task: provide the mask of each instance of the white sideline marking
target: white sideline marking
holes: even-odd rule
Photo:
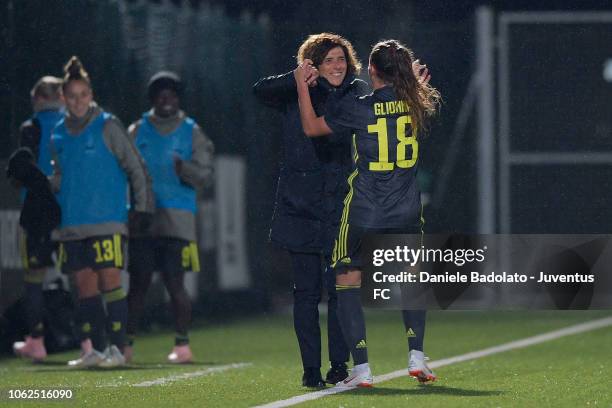
[[[434,361],[427,364],[431,368],[436,368],[480,358],[507,351],[522,348],[567,336],[585,332],[605,327],[612,326],[612,316],[605,318],[599,319],[588,322],[575,325],[515,341],[456,356]],[[282,408],[298,404],[304,402],[347,391],[353,390],[356,388],[334,388],[336,387],[297,396],[291,398],[253,407],[254,408]],[[408,375],[407,369],[401,369],[396,371],[374,377],[374,383],[380,383],[400,377]]]
[[[251,363],[235,363],[231,364],[213,367],[197,371],[163,377],[153,380],[146,381],[131,385],[134,387],[147,387],[166,384],[172,382],[204,376],[215,373],[229,370],[234,369],[243,368],[252,365]]]

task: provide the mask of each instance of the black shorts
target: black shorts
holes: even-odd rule
[[[51,240],[50,234],[42,236],[33,236],[27,235],[24,231],[20,244],[20,250],[22,258],[22,262],[25,269],[38,269],[55,266],[54,265],[53,253],[57,253],[58,244]]]
[[[173,238],[133,238],[129,240],[129,262],[128,271],[131,273],[142,273],[156,271],[162,271],[173,274],[187,272],[191,271],[196,272],[200,272],[200,266],[198,248],[195,242]]]
[[[66,274],[87,268],[91,268],[97,270],[107,268],[115,268],[124,269],[125,237],[119,234],[112,235],[97,236],[79,240],[61,242],[59,250],[59,260],[62,273]]]
[[[344,273],[350,270],[363,270],[363,261],[360,254],[363,239],[366,234],[404,234],[417,235],[421,236],[421,242],[423,232],[421,224],[403,228],[370,228],[345,224],[343,228],[341,227],[334,245],[334,249],[332,255],[332,266],[336,274]]]

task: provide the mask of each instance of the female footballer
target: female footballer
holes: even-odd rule
[[[191,304],[184,285],[184,276],[187,271],[198,272],[200,268],[198,249],[196,243],[195,215],[196,211],[196,191],[212,181],[214,145],[198,125],[179,108],[182,91],[182,82],[177,73],[162,71],[153,75],[148,84],[148,95],[152,108],[128,128],[128,133],[145,161],[152,180],[156,211],[152,224],[147,230],[139,230],[137,224],[130,227],[129,261],[130,285],[128,296],[129,315],[127,331],[128,341],[124,355],[129,361],[132,357],[133,347],[138,321],[144,306],[145,296],[154,271],[160,271],[165,286],[170,296],[174,314],[176,334],[174,347],[168,356],[169,363],[188,363],[194,360],[189,344],[188,329],[191,319]]]
[[[308,90],[308,82],[312,69],[312,62],[305,60],[295,71],[302,125],[306,135],[313,137],[348,131],[354,132],[355,169],[348,179],[350,190],[346,197],[340,228],[332,259],[336,274],[336,284],[338,291],[338,315],[344,335],[354,360],[354,367],[350,376],[337,385],[348,387],[372,385],[373,380],[368,362],[365,323],[360,298],[361,272],[362,265],[358,252],[362,237],[367,233],[419,233],[421,228],[421,210],[420,195],[416,180],[418,153],[417,130],[424,128],[426,120],[435,114],[440,98],[439,92],[425,81],[419,81],[411,68],[414,61],[413,52],[394,39],[375,44],[369,58],[369,73],[374,92],[361,98],[347,97],[337,98],[325,116],[317,117]],[[420,348],[410,349],[409,372],[423,382],[435,380],[435,376],[425,363],[421,340]],[[395,109],[385,109],[392,104]],[[424,333],[424,311],[422,327]]]
[[[29,223],[30,228],[23,230],[25,237],[21,243],[21,248],[25,270],[24,277],[26,308],[26,320],[29,332],[24,341],[14,342],[13,347],[14,352],[20,356],[30,358],[35,362],[43,360],[47,354],[44,343],[43,310],[43,282],[47,268],[54,266],[53,255],[57,245],[51,241],[51,230],[55,227],[40,221],[39,217],[44,214],[34,214],[35,221]],[[51,76],[44,76],[38,80],[30,92],[32,107],[34,112],[31,118],[23,123],[20,128],[20,147],[30,149],[37,166],[44,175],[48,176],[52,173],[51,162],[48,149],[51,132],[56,123],[60,121],[63,116],[64,103],[62,92],[62,79]],[[22,214],[27,211],[24,204]],[[28,218],[26,213],[22,218]]]
[[[62,212],[61,224],[54,233],[54,238],[60,241],[59,260],[63,272],[72,274],[78,290],[77,324],[83,339],[90,338],[93,348],[79,358],[68,363],[71,367],[87,367],[91,366],[112,367],[126,364],[121,351],[125,343],[127,308],[126,296],[120,281],[120,271],[124,266],[124,241],[127,234],[128,185],[133,197],[132,207],[140,214],[151,214],[153,207],[152,194],[143,162],[118,118],[100,109],[94,101],[90,78],[77,57],[72,57],[64,68],[63,90],[67,111],[64,117],[53,130],[50,145],[55,167],[52,180]],[[146,220],[147,216],[143,215],[139,219]]]

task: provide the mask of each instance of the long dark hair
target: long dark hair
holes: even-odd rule
[[[437,112],[441,99],[439,91],[428,84],[419,83],[411,67],[414,60],[414,52],[396,40],[385,40],[379,42],[374,46],[370,55],[370,62],[374,67],[378,76],[386,83],[392,84],[397,97],[407,103],[410,108],[413,120],[413,124],[418,129],[427,130],[427,119],[431,117]]]

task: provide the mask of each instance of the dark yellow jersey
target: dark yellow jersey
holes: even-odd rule
[[[348,95],[335,100],[325,117],[326,122],[333,132],[339,134],[347,129],[352,130],[355,168],[348,180],[350,190],[346,197],[342,222],[369,228],[403,228],[418,224],[421,206],[420,195],[416,180],[418,156],[418,144],[416,128],[412,124],[409,106],[403,101],[398,101],[392,87],[388,86],[376,90],[372,94],[356,98]]]

